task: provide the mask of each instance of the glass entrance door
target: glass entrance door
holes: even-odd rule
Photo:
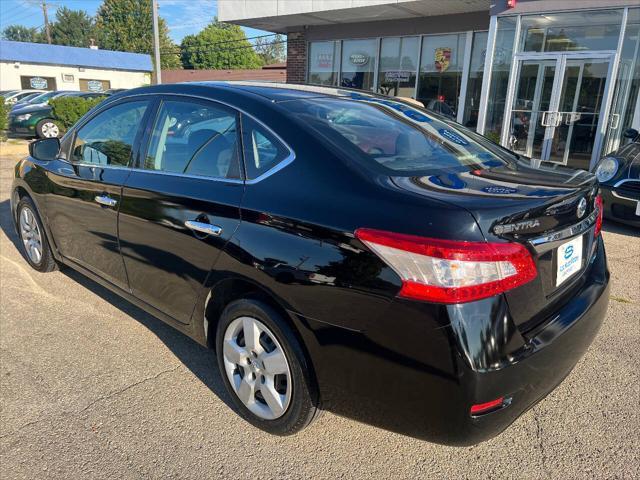
[[[510,118],[511,133],[509,143],[509,147],[516,152],[532,158],[542,158],[547,126],[550,119],[552,94],[557,68],[557,60],[525,60],[521,62]]]
[[[558,107],[557,123],[553,130],[549,147],[548,160],[567,165],[574,168],[589,170],[591,160],[599,131],[599,124],[603,109],[605,89],[609,67],[609,59],[567,59],[565,64]]]
[[[554,54],[540,58],[519,58],[518,72],[509,119],[508,146],[513,150],[526,156],[588,170],[593,158],[598,156],[598,146],[600,142],[602,117],[605,105],[606,86],[612,58],[606,55],[593,58],[584,55]]]

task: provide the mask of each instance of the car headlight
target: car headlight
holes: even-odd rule
[[[28,120],[32,115],[31,113],[29,113],[25,114],[19,115],[15,117],[16,121],[20,121],[19,122]]]
[[[616,174],[619,167],[619,163],[617,159],[613,157],[604,157],[601,161],[596,169],[596,176],[599,182],[602,183],[606,182],[613,178]]]

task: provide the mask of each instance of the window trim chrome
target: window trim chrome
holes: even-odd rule
[[[174,172],[169,172],[139,168],[134,166],[117,166],[75,163],[70,161],[69,163],[73,165],[88,167],[115,169],[125,169],[138,172],[167,175],[177,177],[192,178],[213,181],[241,184],[252,185],[260,182],[281,170],[292,163],[296,159],[295,151],[275,132],[268,126],[254,116],[243,109],[226,102],[199,95],[169,92],[157,92],[153,93],[141,93],[130,95],[124,98],[117,99],[123,101],[140,97],[172,96],[204,100],[213,103],[218,103],[234,110],[242,115],[246,115],[257,123],[271,134],[288,150],[289,154],[281,161],[270,169],[254,179],[231,179],[220,177],[212,177],[201,175],[186,174]],[[117,101],[113,101],[106,104],[83,122],[79,127],[80,128],[105,110],[111,107],[111,103],[121,103]],[[244,151],[240,156],[244,166]],[[78,129],[74,129],[74,135],[76,134]]]

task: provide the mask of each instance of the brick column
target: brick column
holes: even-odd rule
[[[293,32],[287,34],[287,83],[305,83],[306,79],[307,61],[307,49],[306,40],[304,32]]]

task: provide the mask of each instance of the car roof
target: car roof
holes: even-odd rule
[[[340,88],[306,84],[302,85],[271,82],[237,81],[206,81],[204,82],[186,82],[174,84],[167,84],[144,87],[126,91],[124,95],[120,92],[119,96],[127,96],[128,94],[160,92],[165,93],[192,93],[197,88],[200,93],[203,87],[212,91],[233,91],[238,94],[248,96],[257,95],[273,102],[278,102],[296,99],[324,97],[348,97],[356,93],[370,95],[375,94],[347,88]]]

